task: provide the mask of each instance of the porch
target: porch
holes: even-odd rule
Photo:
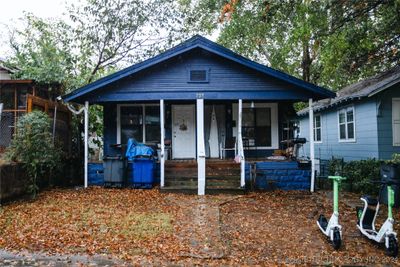
[[[290,101],[283,101],[268,102],[260,100],[240,100],[236,101],[228,100],[209,100],[199,99],[195,100],[162,100],[158,102],[148,101],[138,101],[104,105],[105,116],[104,121],[105,136],[104,143],[104,156],[111,156],[124,155],[114,144],[126,144],[129,138],[133,138],[138,142],[151,147],[157,152],[158,166],[156,176],[160,177],[159,183],[162,190],[177,191],[190,191],[197,190],[201,193],[215,191],[244,192],[246,183],[246,167],[249,174],[251,165],[257,161],[266,161],[269,156],[273,155],[274,151],[282,148],[281,140],[294,138],[296,134],[290,120],[295,114]]]

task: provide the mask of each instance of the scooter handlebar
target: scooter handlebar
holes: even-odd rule
[[[400,185],[400,181],[391,179],[387,180],[373,180],[370,182],[374,184],[389,185]]]

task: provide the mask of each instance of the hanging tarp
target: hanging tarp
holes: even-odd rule
[[[150,157],[152,156],[154,152],[152,148],[145,145],[137,142],[135,139],[131,138],[128,139],[126,154],[124,155],[126,156],[128,160],[133,160],[134,158],[141,157]]]
[[[218,133],[218,125],[216,117],[215,109],[214,105],[213,108],[211,116],[210,134],[209,138],[210,154],[210,158],[218,158],[219,156],[219,152]]]

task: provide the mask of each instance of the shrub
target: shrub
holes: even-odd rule
[[[55,171],[61,163],[61,152],[54,145],[50,132],[51,126],[49,117],[44,113],[40,111],[33,111],[33,112],[26,114],[19,119],[16,126],[16,132],[9,148],[7,149],[6,156],[10,160],[22,163],[28,174],[31,179],[28,189],[29,193],[31,193],[33,198],[36,197],[38,190],[38,177],[42,176],[49,172]]]
[[[347,190],[358,193],[377,194],[379,190],[379,185],[371,183],[371,181],[380,179],[379,173],[380,171],[380,161],[375,159],[371,159],[345,162],[341,159],[333,158],[329,163],[328,167],[329,175],[342,175],[348,179],[344,182],[344,186],[347,187]]]

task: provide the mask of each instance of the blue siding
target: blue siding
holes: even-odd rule
[[[287,82],[268,76],[239,64],[201,49],[195,49],[175,58],[171,59],[120,80],[114,84],[109,85],[87,96],[90,103],[108,102],[113,101],[117,102],[139,100],[171,99],[181,100],[198,98],[200,92],[203,99],[247,99],[288,100],[305,99],[312,97],[310,92],[301,88],[297,88]],[[195,66],[207,67],[209,70],[209,83],[188,83],[188,69]]]
[[[315,158],[329,159],[333,156],[343,158],[347,161],[379,157],[378,149],[377,128],[377,120],[376,103],[374,99],[370,98],[362,101],[357,101],[353,103],[355,110],[355,132],[356,142],[339,142],[338,131],[338,117],[337,112],[341,107],[334,108],[315,114],[321,114],[322,132],[322,143],[315,143]],[[309,141],[309,124],[308,115],[306,116],[300,117],[300,137],[305,137]],[[304,147],[304,153],[309,157],[309,143],[308,141]],[[302,150],[300,150],[300,155],[302,154]]]
[[[377,96],[377,103],[381,102],[380,106],[378,120],[378,129],[379,151],[379,157],[382,159],[390,159],[393,153],[400,153],[400,147],[396,146],[393,146],[393,141],[392,118],[392,98],[400,98],[400,84],[398,84],[385,91]]]

